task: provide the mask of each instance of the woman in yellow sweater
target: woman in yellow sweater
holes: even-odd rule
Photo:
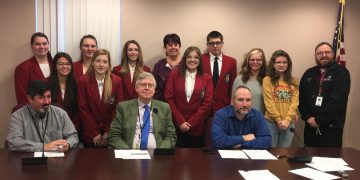
[[[263,80],[263,93],[266,111],[265,114],[265,118],[268,120],[267,123],[272,136],[272,147],[290,147],[293,137],[293,133],[289,130],[294,127],[294,121],[297,120],[297,116],[299,100],[299,91],[298,80],[292,76],[292,62],[289,55],[285,51],[281,50],[276,50],[273,54],[269,62],[268,67],[268,74]]]

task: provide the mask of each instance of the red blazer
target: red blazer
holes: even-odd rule
[[[189,134],[195,136],[199,136],[203,134],[205,121],[208,119],[211,112],[212,104],[213,89],[212,78],[209,74],[204,73],[203,75],[198,74],[197,73],[193,92],[189,102],[187,102],[185,91],[185,78],[180,73],[178,69],[174,69],[169,75],[165,89],[165,93],[164,95],[165,99],[168,103],[172,111],[172,115],[174,124],[178,127],[183,123],[187,122],[191,124]]]
[[[95,136],[109,131],[111,123],[115,114],[117,103],[123,100],[123,95],[121,78],[111,74],[112,86],[112,93],[113,101],[110,103],[104,103],[99,94],[97,82],[95,77],[83,76],[80,79],[78,85],[78,93],[79,113],[81,120],[81,128],[83,140],[86,142],[92,143]]]
[[[222,54],[222,66],[219,78],[217,85],[214,89],[213,100],[213,108],[212,112],[213,114],[218,110],[230,104],[232,93],[232,86],[235,79],[237,75],[237,64],[235,59],[226,55]],[[207,73],[212,75],[210,63],[210,57],[209,53],[202,55],[203,69],[203,73]]]
[[[15,72],[15,79],[14,77],[15,85],[15,89],[17,101],[18,104],[27,103],[28,103],[27,94],[27,87],[29,83],[33,80],[42,80],[47,81],[47,78],[45,78],[35,57],[34,55],[33,57],[23,62],[16,67]],[[51,62],[52,61],[48,60],[49,65],[51,68]]]
[[[119,72],[120,72],[122,68],[120,65],[113,67],[112,73],[121,77],[123,85],[123,90],[124,100],[130,100],[138,97],[138,95],[136,91],[135,90],[135,85],[136,79],[133,80],[133,82],[131,82],[131,77],[130,72],[123,76],[120,76]],[[146,66],[144,66],[143,69],[146,72],[150,72],[150,68]]]
[[[72,107],[65,107],[64,102],[64,100],[61,95],[61,91],[59,89],[59,92],[55,100],[52,100],[53,103],[56,103],[57,107],[58,106],[66,111],[69,117],[72,121],[77,131],[80,132],[80,120],[78,111],[73,110],[75,109],[69,109]],[[64,99],[67,94],[65,91],[65,94]]]
[[[81,60],[78,61],[73,63],[74,76],[75,76],[76,81],[79,81],[80,77],[84,75],[83,70],[83,61]]]

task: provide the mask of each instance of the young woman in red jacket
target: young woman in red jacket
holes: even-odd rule
[[[90,66],[85,76],[82,76],[79,81],[78,88],[78,99],[81,122],[81,134],[83,141],[85,147],[107,147],[107,139],[110,125],[115,114],[116,107],[119,101],[123,101],[123,92],[121,78],[111,73],[111,68],[110,53],[104,49],[97,49],[94,53]]]
[[[130,100],[136,98],[137,98],[137,94],[135,90],[135,82],[139,74],[143,72],[150,72],[150,68],[144,65],[143,61],[143,57],[141,48],[138,42],[134,40],[130,40],[125,43],[122,53],[121,61],[120,65],[114,67],[112,72],[122,78],[122,80],[124,91],[123,90],[124,96],[124,100]]]
[[[170,73],[165,90],[165,99],[169,104],[172,111],[172,115],[174,124],[177,129],[177,133],[178,137],[176,147],[184,147],[195,148],[202,147],[204,143],[204,129],[205,121],[208,119],[211,112],[213,91],[212,76],[206,73],[203,73],[202,68],[201,52],[199,48],[191,46],[186,49],[182,58],[179,68],[175,69]]]

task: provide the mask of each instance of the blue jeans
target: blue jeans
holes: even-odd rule
[[[294,134],[295,133],[291,132],[290,131],[291,126],[293,129],[295,126],[293,121],[292,121],[289,126],[286,130],[280,130],[277,125],[276,122],[269,120],[267,120],[267,124],[269,128],[272,138],[272,148],[279,147],[290,147],[291,145]]]

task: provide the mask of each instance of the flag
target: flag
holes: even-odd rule
[[[339,5],[337,21],[336,27],[334,35],[333,44],[333,50],[336,58],[336,62],[342,66],[345,67],[346,65],[345,60],[345,56],[344,37],[344,12],[345,0],[339,0]]]

